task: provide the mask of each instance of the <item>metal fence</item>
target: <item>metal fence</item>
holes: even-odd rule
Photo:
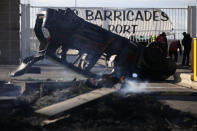
[[[39,43],[36,37],[35,36],[33,29],[35,23],[36,17],[36,15],[44,10],[46,10],[47,7],[38,7],[27,5],[21,5],[21,11],[22,15],[21,20],[21,53],[22,59],[28,56],[33,54],[38,50],[39,44]],[[183,39],[182,32],[188,32],[188,28],[187,30],[188,24],[188,8],[158,8],[167,14],[173,25],[173,29],[172,31],[167,33],[167,37],[169,41],[176,39]],[[135,35],[136,38],[138,38],[137,41],[142,41],[146,40],[150,41],[150,35],[148,36],[141,36]],[[52,8],[59,9],[65,9],[65,7],[54,7]],[[158,33],[158,34],[162,32],[163,32],[161,29]],[[138,33],[137,31],[136,34]]]

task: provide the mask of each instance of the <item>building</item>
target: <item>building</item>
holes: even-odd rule
[[[0,0],[0,65],[15,64],[19,64],[20,58],[20,36],[19,29],[20,31],[19,16],[20,18],[19,12],[20,0]]]

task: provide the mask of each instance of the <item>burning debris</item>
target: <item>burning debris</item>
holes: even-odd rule
[[[0,122],[1,130],[20,130],[29,131],[30,129],[33,131],[43,130],[48,131],[57,130],[65,130],[69,131],[78,130],[85,130],[83,131],[93,130],[97,131],[102,130],[104,131],[109,130],[115,130],[119,131],[126,130],[151,130],[149,131],[158,130],[196,130],[197,119],[193,117],[189,114],[172,109],[168,106],[161,103],[154,97],[148,95],[142,94],[135,94],[131,93],[128,95],[123,95],[122,92],[117,92],[77,107],[71,110],[64,113],[60,116],[55,119],[49,120],[42,116],[35,114],[36,110],[76,96],[80,94],[87,93],[95,89],[88,86],[84,83],[74,85],[74,87],[69,85],[64,88],[56,86],[56,88],[51,86],[41,85],[46,89],[42,89],[42,95],[40,95],[40,84],[35,84],[29,85],[27,90],[18,98],[16,103],[11,106],[13,107],[2,108],[0,111]]]

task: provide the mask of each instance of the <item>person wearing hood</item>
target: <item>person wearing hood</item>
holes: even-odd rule
[[[184,65],[189,66],[190,54],[191,49],[192,39],[190,36],[190,34],[188,34],[185,32],[183,32],[183,36],[184,36],[182,40],[182,44],[184,47],[183,56],[182,63],[183,67]]]

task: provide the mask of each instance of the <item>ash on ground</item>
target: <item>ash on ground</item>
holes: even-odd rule
[[[40,92],[40,87],[27,91],[14,102],[11,104],[6,106],[2,104],[0,106],[0,126],[2,131],[11,130],[18,131],[59,131],[102,131],[130,131],[128,130],[138,131],[147,130],[145,131],[172,130],[190,130],[192,131],[197,129],[197,119],[188,113],[186,113],[176,110],[170,108],[170,107],[159,102],[155,97],[144,94],[132,94],[127,96],[123,96],[118,93],[115,93],[101,98],[76,108],[64,114],[64,118],[53,122],[49,124],[41,124],[46,118],[37,115],[33,112],[36,110],[76,96],[94,90],[93,88],[89,87],[84,83],[77,86],[66,87],[59,89],[43,89]]]

